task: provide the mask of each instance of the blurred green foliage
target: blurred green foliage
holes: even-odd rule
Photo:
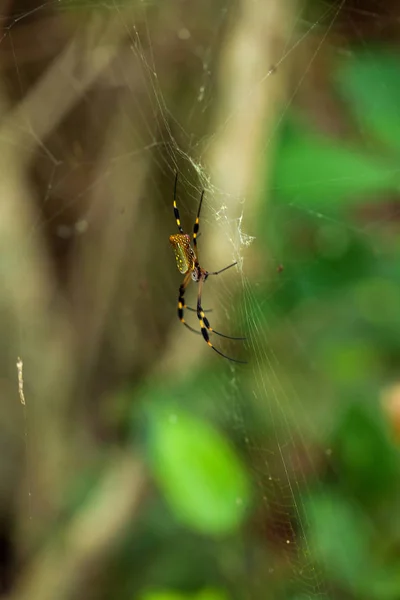
[[[338,141],[328,139],[320,134],[310,131],[310,124],[304,123],[298,115],[289,115],[282,125],[280,134],[281,138],[274,177],[273,190],[284,199],[287,199],[301,209],[321,211],[325,214],[335,214],[348,205],[349,199],[354,203],[365,202],[365,195],[399,186],[400,176],[396,163],[381,156],[376,157],[367,152],[363,148],[348,144],[342,144]]]
[[[358,50],[347,59],[338,71],[337,76],[337,82],[338,88],[347,101],[349,108],[356,119],[360,130],[374,136],[388,146],[380,149],[382,154],[391,150],[398,152],[400,148],[400,125],[398,117],[398,109],[400,101],[400,71],[399,58],[396,52],[383,49],[370,47]]]

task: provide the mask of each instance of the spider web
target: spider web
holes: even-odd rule
[[[322,484],[321,462],[329,463],[329,416],[335,401],[324,390],[324,373],[313,351],[309,303],[320,308],[323,290],[313,289],[304,303],[291,307],[288,298],[300,270],[304,287],[309,283],[310,262],[317,267],[326,259],[315,253],[311,259],[298,256],[285,238],[303,226],[311,228],[324,252],[340,254],[348,245],[351,233],[368,237],[369,231],[332,212],[329,207],[313,209],[296,199],[304,190],[301,183],[292,180],[293,200],[282,207],[274,198],[281,190],[270,188],[270,168],[280,133],[293,108],[306,101],[317,65],[335,52],[346,52],[344,40],[334,38],[342,28],[363,40],[359,22],[360,14],[374,29],[386,26],[381,2],[370,2],[371,9],[344,1],[285,4],[288,20],[277,34],[277,41],[250,85],[233,105],[220,103],[224,84],[223,40],[233,41],[241,7],[224,0],[212,9],[212,25],[204,12],[197,23],[186,3],[174,3],[166,9],[151,3],[90,3],[63,1],[14,5],[4,20],[0,46],[4,53],[3,72],[15,105],[41,85],[35,61],[47,61],[51,70],[52,44],[38,43],[37,54],[22,44],[31,27],[37,39],[50,30],[51,21],[64,19],[65,35],[58,51],[68,58],[55,69],[60,87],[65,76],[75,96],[50,129],[28,109],[16,122],[19,136],[7,142],[22,152],[25,139],[34,139],[37,153],[31,173],[37,208],[28,241],[15,261],[17,270],[26,259],[29,246],[44,236],[56,259],[47,269],[57,272],[59,292],[67,284],[63,278],[75,249],[92,243],[106,218],[120,223],[117,239],[111,235],[107,253],[100,260],[119,261],[126,273],[117,288],[126,301],[108,303],[119,308],[118,330],[128,338],[141,339],[141,358],[133,351],[115,356],[115,348],[98,351],[108,334],[100,335],[89,313],[99,289],[111,289],[112,274],[98,275],[88,295],[80,297],[78,283],[69,281],[83,320],[88,319],[94,341],[87,353],[102,366],[111,361],[110,373],[148,372],[167,377],[171,371],[183,377],[201,363],[210,368],[220,402],[218,409],[205,407],[222,421],[247,456],[260,507],[256,525],[261,555],[250,558],[247,598],[260,598],[268,585],[276,598],[336,598],[323,568],[315,562],[308,532],[310,513],[307,496]],[[210,353],[201,339],[179,328],[174,320],[178,284],[172,255],[166,256],[165,243],[175,226],[171,206],[175,171],[180,173],[178,200],[185,231],[191,231],[201,190],[206,190],[200,225],[199,250],[201,264],[213,272],[236,260],[239,266],[204,286],[203,308],[211,308],[210,325],[229,335],[248,335],[245,347],[214,338],[212,343],[231,356],[248,357],[249,365],[244,370]],[[254,112],[261,89],[275,100],[260,152],[232,147],[232,154],[250,163],[246,171],[224,170],[224,151],[230,148],[224,138],[245,113]],[[79,31],[78,19],[94,10],[111,22],[103,42],[92,53],[91,38],[99,34],[96,28],[79,38],[68,54],[70,33]],[[82,130],[68,137],[69,119],[79,103]],[[145,303],[154,316],[148,325],[131,324]],[[287,77],[291,82],[289,88],[277,95],[276,86]],[[98,135],[102,153],[86,141]],[[27,334],[25,323],[18,332],[22,346]],[[375,232],[383,225],[379,216],[371,220]],[[195,305],[195,292],[188,288],[188,304]],[[269,560],[264,569],[255,568],[259,560]],[[264,182],[258,173],[263,164],[267,173]],[[112,50],[123,39],[129,41],[116,52]],[[75,59],[81,50],[85,60],[83,66]],[[134,230],[133,253],[127,240]],[[268,212],[261,229],[259,213]],[[316,326],[327,327],[319,313]],[[95,80],[100,101],[96,100],[92,85]],[[267,555],[261,552],[264,542],[268,547]],[[106,135],[118,127],[118,135]],[[91,68],[98,74],[91,81]],[[383,221],[395,215],[396,208]]]

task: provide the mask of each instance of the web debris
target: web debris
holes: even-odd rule
[[[240,245],[248,247],[252,244],[256,237],[248,234],[243,231],[242,227],[243,215],[243,210],[241,214],[236,220],[237,224],[237,230],[239,235]],[[215,217],[217,221],[221,220],[222,218],[228,221],[227,212],[228,208],[224,203],[219,210],[215,212]]]
[[[28,440],[28,433],[27,410],[25,396],[24,391],[23,368],[23,362],[21,358],[17,356],[16,368],[17,366],[18,380],[18,390],[20,401],[24,408],[24,433],[25,445],[26,459],[28,464],[28,453],[29,449]],[[31,503],[32,501],[31,486],[29,474],[29,467],[27,463],[27,476],[28,490],[29,512],[29,519],[32,520],[32,507]]]
[[[239,218],[229,219],[228,216],[228,206],[223,202],[219,210],[215,211],[215,220],[218,221],[224,220],[229,227],[231,234],[229,240],[234,248],[234,256],[237,263],[237,267],[241,273],[243,270],[243,263],[244,259],[240,250],[244,247],[249,247],[254,241],[256,237],[244,232],[242,227],[243,217],[243,209]]]
[[[251,245],[257,237],[244,233],[242,229],[243,211],[238,219],[238,229],[240,240],[240,244],[247,247]]]
[[[24,393],[23,371],[23,363],[22,359],[18,356],[16,366],[17,366],[18,378],[18,388],[21,404],[25,406],[26,404]]]

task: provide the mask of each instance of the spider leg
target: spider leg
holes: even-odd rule
[[[204,194],[204,189],[201,194],[201,196],[198,210],[193,230],[193,243],[195,250],[196,252],[197,250],[197,240],[199,228],[199,223],[200,213],[202,205]]]
[[[244,340],[247,338],[245,337],[238,337],[228,336],[221,333],[211,328],[207,318],[204,317],[204,313],[209,311],[202,311],[202,316],[204,324],[208,331],[212,332],[222,337],[224,337],[228,339],[239,340]],[[228,266],[216,272],[207,272],[206,274],[206,278],[210,275],[217,275],[223,272],[224,271],[229,269],[237,264],[236,260],[235,262]]]
[[[235,262],[220,270],[216,272],[206,272],[206,278],[211,275],[217,275],[231,268],[236,265],[237,265],[237,261],[235,261]]]
[[[233,358],[226,355],[220,351],[211,343],[208,332],[208,327],[211,332],[212,331],[210,327],[208,320],[204,316],[204,312],[201,305],[201,300],[202,286],[204,279],[200,279],[199,284],[198,292],[197,309],[197,314],[199,321],[201,329],[201,333],[208,346],[221,356],[233,362],[244,364],[247,364],[247,361],[238,360]],[[228,337],[227,335],[222,337]],[[206,326],[206,322],[208,326]]]
[[[227,339],[236,340],[245,340],[248,338],[244,337],[228,336],[217,331],[211,327],[209,322],[204,313],[207,312],[202,310],[201,312],[201,316],[203,320],[204,324],[208,331],[225,338]]]
[[[212,312],[212,308],[207,310],[202,310],[201,316],[202,316],[204,324],[208,330],[209,331],[215,334],[228,339],[237,340],[245,340],[248,338],[244,337],[241,337],[229,336],[221,333],[212,328],[207,318],[205,317],[205,313],[207,313]],[[185,304],[183,308],[193,312],[197,313],[197,309],[194,309],[186,305]],[[185,323],[184,324],[190,329],[196,333],[201,333],[196,330],[195,330]]]
[[[174,214],[179,231],[182,234],[184,234],[181,224],[179,211],[177,207],[176,199],[177,191],[178,175],[178,171],[176,174],[174,186],[174,195],[173,204]]]
[[[186,305],[184,305],[184,308],[190,311],[195,312],[197,313],[197,309],[195,309]],[[212,312],[212,309],[208,309],[203,311],[204,313],[208,313]]]
[[[200,334],[200,332],[189,325],[184,319],[184,309],[187,308],[184,302],[184,296],[186,288],[191,280],[191,274],[189,271],[185,276],[183,281],[179,288],[178,308],[177,312],[179,320],[191,331],[197,334]]]
[[[195,329],[186,323],[186,321],[183,321],[183,324],[192,332],[196,334],[202,335],[201,334],[201,332]]]

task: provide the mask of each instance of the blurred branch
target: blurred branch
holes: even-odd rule
[[[137,514],[145,485],[145,473],[141,460],[127,452],[123,454],[117,454],[90,499],[75,515],[60,535],[60,539],[53,540],[43,551],[38,553],[33,562],[21,578],[18,587],[10,597],[11,600],[72,600],[77,598],[78,590],[83,591],[93,578],[93,573],[100,573],[112,553],[128,523],[132,524]]]
[[[273,149],[271,141],[278,108],[278,100],[285,94],[287,64],[279,65],[278,58],[283,57],[286,42],[292,32],[295,18],[295,2],[290,0],[272,0],[268,2],[249,0],[241,0],[238,6],[236,18],[230,31],[226,33],[220,55],[217,81],[218,91],[214,131],[209,146],[204,149],[211,176],[213,195],[219,203],[223,194],[223,204],[227,205],[230,219],[239,218],[243,209],[243,198],[246,198],[246,216],[251,218],[255,224],[258,212],[256,204],[262,198],[257,192],[260,188],[260,175],[266,181],[270,155]],[[213,264],[215,257],[227,257],[227,263],[232,257],[232,243],[226,232],[218,236],[208,237],[208,244],[202,241],[202,259],[205,264]],[[176,328],[176,334],[161,366],[161,372],[172,372],[181,361],[182,331]],[[190,356],[185,357],[187,368],[199,361],[199,354],[208,350],[204,343],[191,346]],[[251,223],[247,218],[246,224],[250,229]],[[232,277],[233,271],[225,276]],[[215,268],[225,266],[219,263]],[[234,256],[237,261],[242,257]]]
[[[41,60],[45,60],[54,56],[54,48],[64,46],[71,37],[71,29],[75,25],[73,21],[66,22],[58,13],[26,23],[19,21],[17,27],[9,26],[3,29],[3,35],[1,39],[2,49],[0,64],[0,70],[11,69],[17,66],[20,69],[30,63],[36,63]],[[44,43],[34,45],[29,43],[30,39],[35,38],[43,39],[43,31],[46,31],[46,39]],[[6,22],[6,16],[2,11],[2,21]],[[11,42],[7,45],[7,39]],[[7,5],[11,5],[11,1]],[[3,1],[2,10],[4,5]]]
[[[126,29],[119,14],[108,20],[101,16],[94,16],[83,34],[77,34],[52,64],[29,93],[7,117],[1,128],[2,139],[8,144],[13,143],[26,153],[32,152],[37,144],[44,145],[44,140],[59,124],[62,119],[66,116],[115,57],[120,49],[120,44],[126,35]]]
[[[132,152],[132,145],[140,142],[140,136],[133,135],[127,116],[131,100],[129,96],[125,98],[125,103],[120,104],[109,129],[103,153],[98,162],[94,179],[96,183],[89,197],[90,207],[87,216],[91,224],[81,243],[76,245],[74,256],[74,267],[70,284],[76,323],[86,331],[85,338],[81,340],[80,353],[81,374],[90,374],[102,350],[107,327],[112,327],[113,355],[121,367],[128,360],[128,365],[138,362],[140,355],[140,340],[131,330],[128,343],[122,342],[116,318],[121,312],[121,306],[114,306],[118,299],[117,291],[123,282],[133,277],[135,282],[138,278],[138,270],[131,271],[128,279],[123,265],[127,256],[132,253],[132,239],[137,243],[139,235],[139,210],[144,211],[140,202],[148,167],[148,156],[144,151]],[[124,303],[126,293],[133,303],[128,283],[123,283],[121,299]],[[132,361],[130,352],[124,352],[127,348],[136,350],[136,360]],[[139,305],[136,315],[142,311]]]
[[[240,214],[242,199],[250,203],[251,213],[255,218],[254,205],[259,196],[260,180],[269,164],[272,149],[271,139],[280,99],[284,96],[286,85],[287,61],[280,63],[287,40],[293,29],[295,2],[288,0],[272,0],[267,3],[260,1],[242,0],[239,5],[239,14],[222,50],[218,70],[219,93],[219,104],[216,111],[215,132],[209,147],[205,149],[212,176],[211,182],[227,196],[230,214]],[[210,249],[212,255],[221,249],[218,242],[218,250],[215,246]],[[229,239],[224,242],[229,247]]]

